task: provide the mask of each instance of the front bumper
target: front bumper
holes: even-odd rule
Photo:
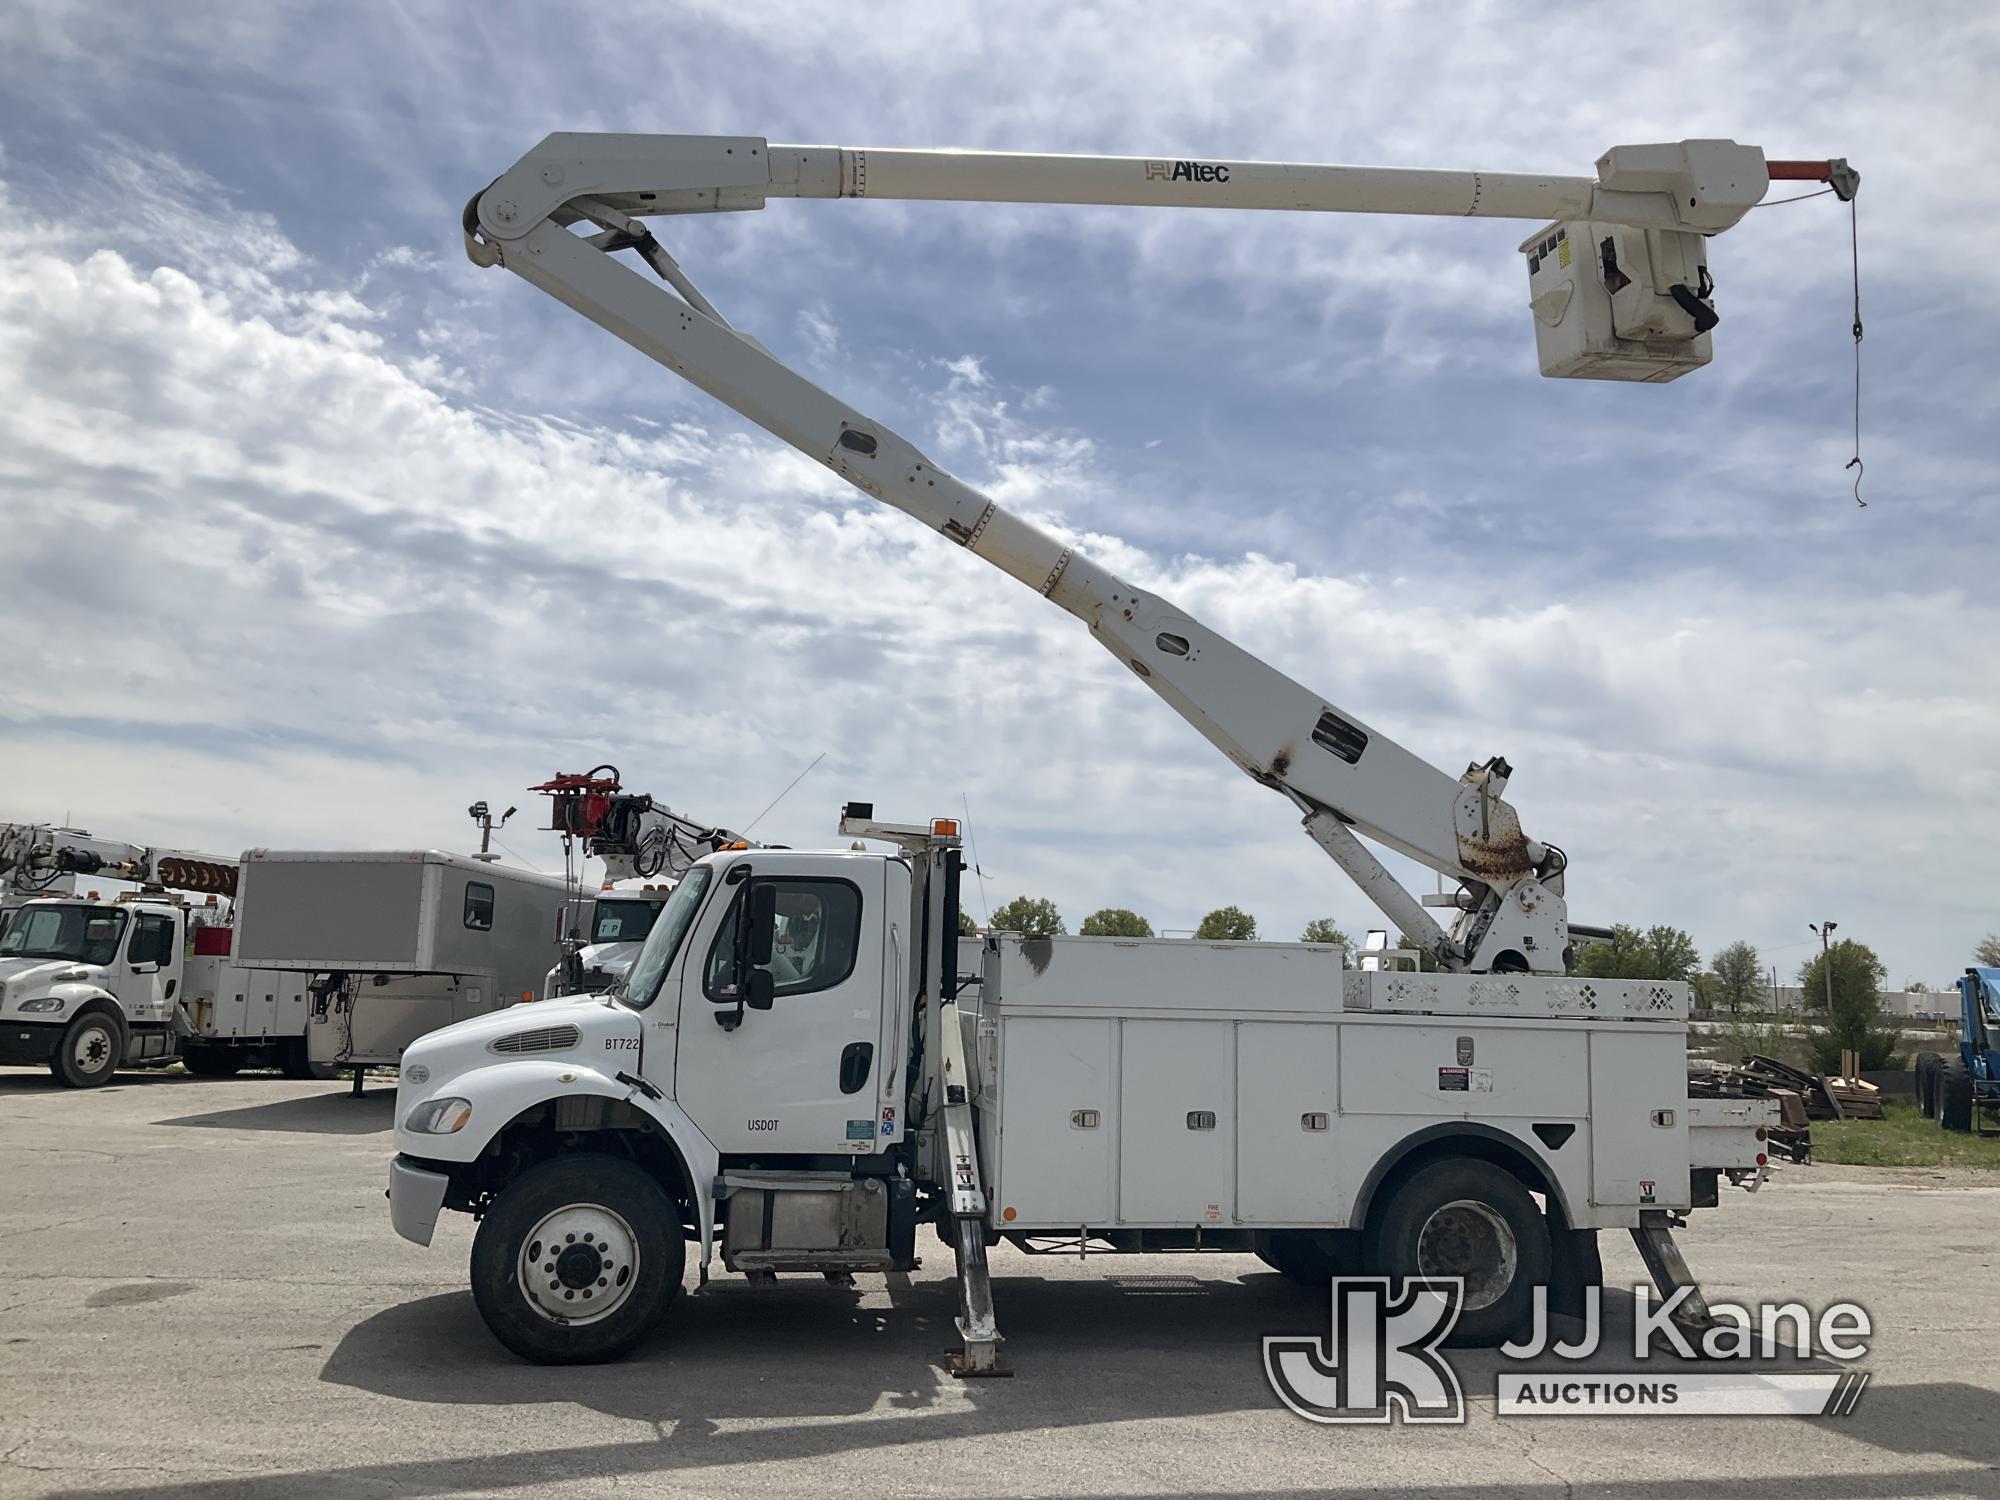
[[[0,1020],[0,1065],[46,1064],[53,1055],[61,1039],[66,1022],[33,1022],[11,1018]]]
[[[388,1192],[392,1225],[398,1235],[421,1246],[429,1246],[449,1185],[449,1178],[444,1174],[417,1165],[408,1158],[399,1155],[391,1161]]]

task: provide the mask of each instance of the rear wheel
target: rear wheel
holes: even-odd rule
[[[212,1078],[232,1076],[240,1069],[242,1058],[236,1049],[209,1043],[189,1044],[180,1059],[188,1072],[196,1076]]]
[[[545,1364],[594,1363],[622,1358],[650,1333],[681,1288],[685,1241],[677,1210],[652,1176],[629,1162],[595,1153],[559,1157],[530,1168],[502,1190],[480,1224],[472,1255],[472,1290],[483,1319],[500,1343],[527,1360]]]
[[[306,1038],[301,1036],[284,1039],[278,1043],[277,1050],[280,1071],[285,1078],[298,1081],[332,1079],[338,1077],[338,1068],[331,1064],[314,1063],[310,1056]]]
[[[1329,1233],[1309,1230],[1281,1230],[1264,1233],[1255,1254],[1268,1266],[1290,1279],[1303,1285],[1322,1288],[1345,1268]]]
[[[1551,1242],[1546,1220],[1529,1192],[1506,1170],[1480,1159],[1450,1158],[1420,1168],[1397,1189],[1374,1223],[1372,1265],[1392,1277],[1458,1278],[1464,1284],[1461,1310],[1448,1344],[1482,1346],[1499,1343],[1525,1329],[1532,1310],[1532,1288],[1550,1282]]]
[[[65,1087],[84,1088],[100,1086],[108,1082],[118,1066],[124,1045],[123,1029],[115,1017],[104,1011],[86,1011],[71,1020],[50,1060],[51,1072]]]
[[[1927,1117],[1934,1118],[1936,1114],[1937,1077],[1942,1059],[1938,1053],[1925,1052],[1917,1055],[1914,1062],[1916,1100],[1920,1113]]]
[[[1973,1123],[1973,1092],[1970,1072],[1962,1055],[1944,1058],[1936,1078],[1937,1102],[1937,1117],[1943,1129],[1958,1132],[1970,1131]]]

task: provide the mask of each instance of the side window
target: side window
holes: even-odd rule
[[[139,915],[128,951],[128,961],[133,964],[151,963],[164,965],[172,961],[175,924],[171,917],[152,915]]]
[[[809,993],[837,986],[852,973],[858,948],[862,902],[858,888],[846,881],[826,879],[781,879],[762,881],[754,880],[750,883],[776,887],[771,970],[774,997]],[[704,970],[704,992],[710,1000],[725,1000],[735,948],[736,927],[748,897],[748,885],[740,889],[712,944]]]
[[[466,886],[463,921],[466,928],[483,931],[489,930],[493,927],[495,896],[494,887],[490,884],[471,882]]]

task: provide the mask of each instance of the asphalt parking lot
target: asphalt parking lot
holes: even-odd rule
[[[1456,1355],[1472,1408],[1463,1428],[1313,1427],[1280,1408],[1261,1374],[1260,1334],[1324,1328],[1325,1305],[1245,1256],[1059,1260],[996,1251],[996,1295],[1016,1379],[959,1383],[941,1370],[955,1305],[943,1246],[911,1277],[865,1277],[852,1292],[800,1277],[761,1291],[727,1275],[680,1305],[657,1340],[620,1366],[557,1370],[522,1365],[489,1339],[464,1288],[471,1223],[450,1214],[429,1251],[393,1237],[382,1200],[391,1094],[383,1085],[357,1103],[338,1084],[127,1074],[94,1093],[57,1090],[42,1071],[0,1069],[0,1495],[315,1496],[656,1493],[723,1496],[1356,1495],[1467,1500],[1534,1495],[1828,1500],[1832,1497],[2000,1495],[2000,1188],[1977,1178],[1839,1168],[1795,1169],[1755,1200],[1733,1193],[1683,1241],[1713,1297],[1862,1301],[1876,1319],[1869,1390],[1848,1418],[1495,1418],[1492,1354]],[[1607,1282],[1639,1280],[1637,1257],[1605,1237]]]

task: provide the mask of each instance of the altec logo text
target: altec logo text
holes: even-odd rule
[[[1208,183],[1226,183],[1230,181],[1229,165],[1185,160],[1171,162],[1155,160],[1148,160],[1145,167],[1146,180],[1203,182]]]

